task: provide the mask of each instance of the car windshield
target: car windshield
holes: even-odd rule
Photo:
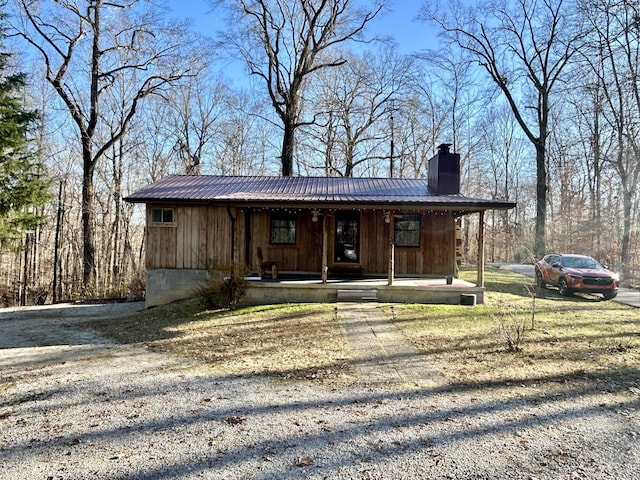
[[[572,268],[593,269],[597,269],[602,268],[600,264],[595,260],[591,258],[585,257],[562,257],[562,263],[564,267]]]

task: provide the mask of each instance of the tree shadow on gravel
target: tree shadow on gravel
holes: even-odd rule
[[[614,368],[579,385],[563,375],[536,378],[534,386],[553,382],[561,387],[551,397],[520,381],[453,384],[437,388],[417,388],[405,385],[353,385],[348,388],[328,388],[303,382],[280,384],[253,378],[214,376],[183,370],[177,375],[158,375],[142,368],[132,370],[137,382],[125,381],[115,372],[109,373],[108,364],[99,377],[80,379],[78,384],[60,384],[20,396],[0,406],[0,411],[11,410],[0,422],[9,422],[19,430],[24,421],[40,423],[37,433],[0,445],[6,472],[31,472],[32,465],[48,465],[55,479],[55,468],[65,469],[73,479],[73,465],[83,465],[99,477],[107,472],[111,479],[222,478],[405,478],[400,473],[416,478],[505,478],[525,478],[534,472],[537,478],[569,477],[579,467],[584,478],[607,478],[607,471],[601,456],[616,451],[616,478],[631,478],[639,469],[634,453],[640,398],[628,385],[612,386],[609,378],[618,376]],[[76,393],[75,403],[66,401],[70,393]],[[413,473],[418,467],[425,468],[423,475]]]

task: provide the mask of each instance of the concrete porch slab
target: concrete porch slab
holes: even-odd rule
[[[290,303],[333,303],[338,301],[339,296],[343,299],[350,297],[350,300],[356,300],[353,295],[358,295],[367,301],[372,301],[375,294],[375,301],[387,303],[464,304],[463,296],[475,295],[475,304],[483,304],[485,287],[478,287],[471,283],[455,278],[449,285],[444,277],[425,278],[421,277],[397,278],[390,287],[386,278],[336,279],[332,279],[324,283],[318,278],[288,278],[284,276],[275,280],[261,280],[257,277],[248,277],[250,283],[244,303],[251,304]],[[347,290],[352,290],[352,296]]]

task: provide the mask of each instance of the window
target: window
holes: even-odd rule
[[[396,246],[401,247],[420,247],[420,228],[421,214],[406,214],[396,216],[394,220],[394,241]]]
[[[270,244],[289,244],[293,245],[296,244],[296,215],[295,213],[280,211],[275,211],[271,213],[270,234]]]
[[[174,212],[172,208],[152,208],[151,211],[151,223],[162,224],[174,224]]]

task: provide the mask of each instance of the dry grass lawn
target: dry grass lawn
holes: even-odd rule
[[[201,311],[193,301],[150,309],[133,316],[114,321],[96,321],[92,325],[102,333],[124,343],[145,345],[152,350],[187,356],[205,361],[218,372],[230,375],[260,374],[287,379],[308,379],[331,380],[349,379],[352,375],[349,349],[336,316],[335,305],[321,304],[297,304],[249,307],[234,311]]]
[[[540,389],[546,393],[573,388],[601,389],[605,391],[640,390],[640,314],[638,310],[592,296],[564,298],[552,289],[542,289],[532,308],[532,280],[517,274],[491,269],[487,274],[486,304],[473,307],[441,305],[383,305],[384,310],[406,337],[443,376],[446,388],[473,388],[523,386]],[[136,315],[115,321],[95,321],[93,327],[121,342],[147,345],[150,349],[202,359],[218,372],[230,375],[265,375],[287,379],[309,379],[343,383],[357,380],[350,364],[350,350],[336,315],[336,305],[322,304],[264,306],[243,308],[233,312],[217,311],[200,311],[195,303],[185,303],[146,310]],[[506,328],[521,325],[523,335],[517,351],[509,351],[507,341],[497,325],[502,321]]]
[[[485,304],[470,308],[461,306],[396,305],[387,307],[396,325],[415,346],[432,362],[438,365],[450,385],[469,387],[522,385],[537,388],[545,392],[566,391],[569,383],[578,388],[595,388],[614,391],[640,388],[640,312],[636,309],[593,296],[562,297],[553,289],[534,290],[531,279],[507,271],[493,270],[488,272]],[[504,331],[516,325],[523,329],[518,351],[509,350]]]

